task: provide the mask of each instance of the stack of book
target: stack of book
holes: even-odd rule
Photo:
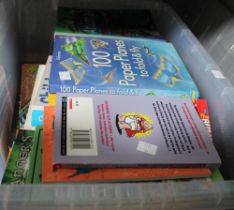
[[[122,30],[112,28],[110,23],[115,23],[115,17],[121,14],[125,17],[127,12],[115,11],[112,15],[106,11],[88,11],[64,9],[59,11],[57,26],[55,30],[53,53],[48,58],[46,65],[39,65],[30,103],[26,103],[28,108],[23,111],[25,118],[20,118],[21,126],[8,161],[8,166],[3,179],[3,183],[39,183],[62,182],[85,182],[144,181],[208,177],[212,175],[211,169],[219,166],[221,162],[212,141],[208,109],[206,101],[199,99],[199,92],[186,67],[173,45],[160,37],[156,32],[156,27],[144,25],[139,22],[138,26],[129,24],[131,29],[128,38]],[[150,18],[145,11],[132,11],[129,15],[141,15],[145,21]],[[147,30],[148,38],[142,38]]]

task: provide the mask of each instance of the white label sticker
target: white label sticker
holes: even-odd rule
[[[64,80],[62,81],[67,80],[71,80],[71,77],[69,72],[65,71],[61,72],[59,72],[60,80]]]
[[[141,141],[138,143],[137,150],[151,155],[156,155],[157,150],[157,146],[150,143],[145,142]]]
[[[93,103],[93,99],[89,97],[68,97],[67,100],[67,155],[72,156],[98,156],[97,145],[96,134],[95,123]]]
[[[212,73],[215,78],[220,79],[225,79],[225,78],[221,71],[215,70],[211,70]]]

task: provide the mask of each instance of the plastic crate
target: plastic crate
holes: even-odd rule
[[[97,209],[103,210],[108,209],[119,209],[123,210],[128,209],[158,209],[163,210],[174,209],[230,209],[234,207],[234,181],[215,182],[200,180],[192,180],[194,181],[160,182],[154,182],[118,183],[82,184],[26,185],[4,185],[0,186],[0,209],[9,210],[45,209],[44,210],[80,209],[84,210]],[[234,159],[234,140],[233,142],[234,131],[233,127],[234,123],[234,88],[229,81],[222,73],[220,69],[188,28],[168,5],[148,0],[143,2],[137,0],[137,4],[133,1],[122,1],[111,4],[106,1],[97,0],[87,1],[78,0],[76,1],[69,1],[78,7],[83,2],[80,6],[85,7],[85,5],[92,7],[91,3],[98,8],[105,4],[106,8],[115,9],[119,6],[128,9],[133,5],[137,8],[146,8],[151,9],[156,21],[163,36],[172,42],[188,67],[192,76],[200,89],[202,96],[207,99],[210,108],[215,144],[222,158],[223,164],[223,169],[229,177],[234,177],[234,168],[232,163]],[[47,10],[54,14],[58,5],[57,0],[41,1],[51,7]],[[26,10],[28,5],[34,1],[24,1]],[[12,75],[17,79],[17,72],[12,70]],[[23,37],[26,42],[30,43],[27,37]],[[9,3],[4,3],[5,6],[12,7]],[[31,34],[29,30],[25,36]],[[35,0],[35,5],[40,4]],[[13,0],[8,2],[17,3]],[[38,34],[38,39],[40,39],[40,34]],[[35,59],[32,55],[31,60]],[[36,17],[32,17],[32,21]],[[6,43],[10,46],[10,42]],[[15,52],[13,48],[11,52]],[[13,62],[17,58],[13,58]]]

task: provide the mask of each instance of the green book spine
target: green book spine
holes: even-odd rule
[[[27,183],[40,183],[40,179],[41,163],[41,153],[42,135],[43,127],[41,126],[37,126],[35,132],[33,139],[33,143],[32,154],[29,169],[29,173],[27,177]]]
[[[36,158],[34,171],[33,182],[34,184],[38,184],[41,183],[42,166],[42,148],[43,132],[43,128],[44,127],[40,126],[38,128],[38,144]]]

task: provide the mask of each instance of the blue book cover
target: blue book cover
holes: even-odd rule
[[[136,38],[96,35],[78,34],[64,35],[60,34],[55,36],[51,74],[49,84],[49,91],[52,93],[83,93],[100,94],[123,95],[144,95],[173,96],[196,99],[200,96],[197,88],[181,59],[172,44],[166,42],[161,40],[144,38]]]

